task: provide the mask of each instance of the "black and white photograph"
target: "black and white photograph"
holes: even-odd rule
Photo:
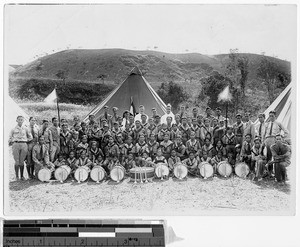
[[[189,216],[208,215],[295,215],[296,197],[296,130],[297,6],[289,4],[270,5],[198,4],[107,4],[21,5],[7,4],[4,8],[4,165],[4,210],[7,215],[145,215]]]

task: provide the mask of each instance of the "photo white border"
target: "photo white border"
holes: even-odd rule
[[[300,219],[299,212],[300,208],[299,189],[296,192],[296,216],[253,216],[249,217],[239,216],[236,217],[228,216],[223,217],[217,216],[198,217],[194,216],[190,217],[186,216],[164,217],[174,229],[177,235],[184,238],[185,240],[171,246],[254,246],[270,246],[274,247],[289,246],[299,246],[298,237],[299,239]],[[128,3],[132,4],[139,3],[151,4],[160,3],[168,3],[172,4],[177,3],[186,4],[193,3],[210,4],[214,3],[221,4],[257,4],[297,4],[299,9],[299,1],[183,1],[173,1],[89,1],[89,3]],[[297,130],[299,121],[299,114],[296,115],[296,108],[293,107],[292,129],[295,128],[295,136],[296,142],[293,142],[292,152],[296,154],[293,159],[296,182],[294,188],[299,188],[299,183],[300,174],[297,165],[299,161],[299,131]],[[37,216],[33,217],[17,215],[13,216],[3,216],[3,206],[0,209],[0,216],[9,219],[49,218],[49,216]],[[297,61],[299,61],[299,53],[297,49],[297,60],[291,61],[292,65],[292,77],[297,79],[296,74],[296,68],[299,75],[299,67],[295,67]],[[297,109],[299,109],[299,86],[293,86],[293,93],[297,95],[296,100],[293,104],[297,103]],[[72,0],[74,1],[49,1],[46,3],[75,3],[80,4],[80,1]],[[297,35],[299,44],[299,10],[297,11]],[[72,217],[64,213],[63,216],[55,216],[55,218],[70,218]],[[73,215],[72,218],[88,218],[82,215]],[[3,141],[0,146],[1,157],[3,157]],[[28,0],[26,1],[18,1],[18,3],[35,3]],[[0,199],[3,203],[3,190],[1,190]],[[159,219],[163,217],[143,217],[144,219],[155,218]],[[0,169],[0,177],[3,177],[3,169]],[[117,218],[130,218],[127,216],[117,216]],[[98,218],[116,218],[112,216],[101,217]],[[17,1],[5,1],[3,3],[12,3]],[[0,126],[3,131],[3,123],[1,120]],[[1,52],[3,57],[3,39]],[[3,89],[1,86],[0,92],[3,96]],[[3,140],[3,132],[1,132],[0,137]],[[0,105],[3,110],[3,100]],[[3,79],[3,70],[1,70],[2,76]],[[3,24],[2,26],[2,35],[3,33]],[[141,216],[136,217],[141,219]]]

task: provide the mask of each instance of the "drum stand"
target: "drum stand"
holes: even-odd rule
[[[135,178],[134,182],[136,185],[137,181],[137,171],[135,169]]]
[[[142,184],[143,182],[142,171],[141,167],[139,167],[140,169],[139,168],[140,172],[140,178]]]
[[[146,168],[145,170],[145,183],[148,183],[147,174]]]

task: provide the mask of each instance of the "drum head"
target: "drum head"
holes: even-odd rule
[[[199,164],[199,169],[200,173],[203,178],[209,178],[213,176],[214,172],[213,166],[207,162],[203,162]]]
[[[235,167],[235,174],[240,177],[242,178],[246,178],[250,171],[250,170],[247,164],[245,163],[238,163]]]
[[[91,170],[90,175],[91,179],[96,182],[102,181],[105,178],[106,174],[105,170],[100,166],[96,166]]]
[[[114,167],[113,167],[110,173],[110,176],[112,180],[117,182],[122,180],[123,179],[125,174],[125,170],[123,166],[116,166]]]
[[[161,178],[163,176],[168,176],[169,174],[169,168],[163,163],[158,163],[155,169],[155,173],[158,178]]]
[[[87,169],[84,167],[80,167],[75,171],[74,176],[76,180],[82,182],[86,180],[87,180],[89,172],[89,169]]]
[[[232,168],[230,164],[228,162],[224,161],[223,161],[219,163],[217,169],[219,174],[224,177],[228,177],[230,176],[232,172]]]
[[[66,168],[62,167],[60,167],[56,169],[54,173],[55,178],[60,181],[65,181],[67,178],[69,174]]]
[[[153,167],[134,167],[129,170],[131,180],[135,180],[137,181],[141,180],[141,177],[143,180],[148,179],[146,180],[151,179],[154,177],[155,172]]]
[[[179,164],[175,165],[174,170],[174,174],[176,178],[181,179],[185,178],[187,176],[188,172],[188,170],[186,166],[181,163],[177,163]]]
[[[51,172],[50,170],[46,168],[41,168],[43,169],[39,170],[38,175],[38,179],[43,182],[48,181],[50,180],[51,176]]]

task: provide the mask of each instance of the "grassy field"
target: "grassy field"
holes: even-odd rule
[[[29,116],[33,116],[37,118],[38,123],[41,124],[43,119],[46,119],[51,120],[52,117],[57,117],[57,108],[56,104],[37,103],[29,102],[27,103],[20,103],[19,105]],[[60,113],[60,117],[63,118],[67,119],[67,121],[71,124],[72,124],[74,116],[79,116],[80,119],[82,119],[95,107],[93,106],[88,106],[60,103],[62,104],[59,104]]]
[[[9,213],[18,214],[54,213],[72,213],[77,212],[102,215],[125,215],[198,215],[219,213],[224,214],[244,214],[245,210],[248,214],[259,213],[275,214],[289,211],[291,204],[291,193],[289,184],[281,186],[277,185],[273,180],[268,180],[257,182],[246,180],[233,176],[227,179],[217,177],[206,180],[198,178],[191,178],[181,181],[170,178],[166,181],[154,180],[150,183],[144,184],[134,184],[127,178],[119,184],[111,181],[107,181],[97,184],[90,180],[80,184],[69,179],[63,184],[56,181],[48,183],[43,183],[37,180],[14,181],[14,162],[10,151],[8,161],[9,183],[7,189],[9,189]],[[20,106],[31,115],[38,116],[39,121],[44,118],[49,118],[56,114],[54,106],[50,106],[31,103],[25,103]],[[74,115],[78,115],[82,118],[93,108],[73,105],[61,104],[61,115],[71,121]]]

